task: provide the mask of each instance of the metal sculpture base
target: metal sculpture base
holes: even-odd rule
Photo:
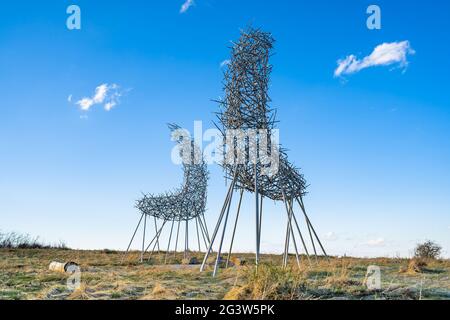
[[[284,251],[283,256],[283,267],[287,268],[289,260],[290,244],[292,240],[297,265],[300,269],[301,264],[300,257],[300,251],[296,241],[300,239],[305,254],[310,264],[312,255],[317,259],[318,255],[317,245],[319,246],[324,256],[328,257],[320,239],[315,230],[307,213],[303,201],[301,196],[294,199],[286,199],[285,197],[283,202],[285,207],[287,219],[287,226]],[[222,249],[229,220],[232,201],[235,191],[239,191],[239,199],[231,239],[231,243],[227,255],[227,259],[225,264],[225,268],[229,267],[231,257],[243,199],[244,189],[236,189],[237,180],[236,175],[229,187],[218,221],[215,228],[207,251],[200,269],[201,272],[205,271],[207,262],[209,257],[213,252],[213,247],[216,241],[221,226],[223,221],[223,227],[218,249],[214,265],[213,276],[217,275],[221,261]],[[255,256],[256,268],[260,263],[261,237],[261,232],[263,208],[263,197],[255,191],[256,205],[255,215],[256,217],[256,231],[255,235],[256,241],[256,249]],[[308,249],[307,242],[300,228],[300,224],[294,212],[294,201],[298,204],[299,208],[305,219],[311,245],[314,255]]]
[[[209,234],[204,215],[198,216],[190,220],[178,220],[174,219],[171,221],[162,221],[162,225],[158,226],[158,221],[154,217],[154,230],[153,237],[149,243],[146,243],[148,215],[142,214],[123,257],[122,262],[130,251],[132,244],[135,239],[141,225],[143,226],[142,239],[142,245],[140,258],[140,262],[143,263],[146,259],[145,255],[149,253],[148,261],[150,261],[155,252],[159,253],[164,252],[164,264],[167,264],[170,255],[176,256],[179,251],[180,235],[180,230],[183,224],[185,229],[184,234],[184,243],[183,258],[188,260],[190,252],[194,252],[189,248],[189,236],[190,223],[191,221],[191,229],[195,220],[195,229],[196,237],[198,248],[198,252],[203,252],[201,247],[207,249],[210,242]],[[161,236],[170,224],[170,232],[167,246],[163,252],[161,249]],[[171,241],[175,238],[174,245]]]

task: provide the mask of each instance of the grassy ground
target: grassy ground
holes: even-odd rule
[[[164,254],[154,255],[150,261],[143,264],[137,263],[139,254],[133,252],[122,262],[122,253],[108,250],[100,251],[44,250],[0,249],[0,299],[247,299],[450,299],[450,261],[430,261],[419,270],[409,267],[410,261],[405,259],[373,259],[337,258],[313,260],[311,266],[303,256],[301,269],[296,268],[295,257],[291,257],[291,264],[287,270],[278,267],[281,263],[281,257],[272,255],[263,257],[263,262],[256,274],[252,255],[244,254],[236,254],[245,265],[222,270],[217,278],[211,278],[211,267],[206,273],[200,273],[198,265],[181,265],[182,255],[170,256],[169,265],[162,266]],[[75,261],[82,267],[81,288],[73,292],[68,290],[66,284],[68,275],[49,271],[50,261]],[[382,275],[382,290],[374,292],[368,290],[364,283],[368,265],[376,265],[381,267]],[[190,253],[200,260],[203,255]]]

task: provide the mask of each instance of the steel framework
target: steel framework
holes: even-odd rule
[[[306,211],[303,200],[307,186],[304,177],[296,167],[288,161],[286,150],[279,148],[272,148],[277,142],[273,133],[276,123],[276,111],[269,107],[271,100],[268,93],[270,76],[272,69],[269,60],[272,54],[274,40],[271,34],[252,28],[241,32],[240,40],[231,47],[231,57],[224,75],[224,89],[225,97],[218,102],[221,110],[217,113],[218,121],[216,125],[223,135],[225,160],[222,164],[226,178],[230,183],[224,203],[201,267],[201,271],[205,270],[207,260],[212,251],[222,223],[223,228],[215,261],[213,276],[217,274],[219,266],[234,193],[239,193],[238,207],[226,263],[228,268],[232,252],[244,191],[255,194],[256,266],[260,261],[261,233],[264,198],[283,202],[287,220],[283,265],[286,267],[288,263],[291,239],[294,246],[297,262],[300,267],[300,257],[296,234],[298,234],[306,255],[310,260],[310,252],[294,211],[296,203],[303,214],[314,254],[317,258],[317,243],[325,256],[327,255]],[[238,139],[228,132],[247,131],[246,139]],[[275,171],[270,171],[268,167],[273,167],[273,158],[277,163]],[[241,154],[245,154],[244,161],[237,161]],[[248,132],[252,132],[253,136],[249,137]],[[257,150],[252,155],[251,150]]]
[[[144,194],[142,198],[136,201],[136,208],[140,211],[141,215],[140,219],[131,239],[126,252],[128,253],[141,224],[143,224],[143,233],[141,255],[140,261],[143,262],[144,256],[151,248],[149,260],[157,248],[158,252],[162,251],[160,245],[161,235],[165,227],[170,225],[170,233],[165,258],[165,264],[171,251],[172,240],[176,229],[176,236],[174,254],[177,252],[180,235],[180,227],[184,222],[184,258],[188,258],[189,246],[189,222],[195,222],[196,239],[200,253],[202,250],[202,240],[205,247],[207,248],[210,241],[208,230],[206,223],[205,214],[207,195],[208,174],[207,165],[202,156],[201,150],[189,136],[189,133],[177,126],[171,124],[169,127],[172,134],[172,138],[177,142],[178,146],[184,174],[184,182],[180,188],[170,192],[160,195]],[[149,244],[146,244],[147,220],[153,218],[154,230],[154,235]]]

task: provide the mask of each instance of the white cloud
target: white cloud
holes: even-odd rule
[[[95,91],[95,95],[93,98],[94,105],[95,104],[99,104],[103,103],[105,99],[108,92],[109,88],[108,84],[103,84],[99,86],[98,86]]]
[[[180,12],[180,13],[184,13],[188,11],[190,7],[194,5],[194,0],[186,0],[181,7]]]
[[[70,94],[67,99],[67,100],[70,104],[72,101],[73,96],[74,95]]]
[[[110,102],[106,103],[104,107],[106,111],[110,111],[111,110],[117,105],[116,102]]]
[[[89,98],[84,98],[82,99],[76,103],[76,104],[80,106],[83,111],[87,111],[92,107],[94,103],[93,99]]]
[[[338,240],[338,237],[336,233],[332,232],[329,232],[325,234],[325,240],[331,241],[335,241]]]
[[[121,102],[119,100],[122,95],[120,88],[117,84],[100,84],[95,90],[95,94],[91,97],[85,97],[75,103],[81,108],[82,111],[89,111],[94,105],[98,105],[103,104],[106,111],[110,111]]]
[[[334,73],[335,78],[347,74],[352,74],[360,71],[366,68],[377,66],[387,66],[397,64],[401,68],[405,68],[408,64],[407,56],[415,54],[415,52],[410,45],[409,41],[384,43],[376,47],[370,55],[360,60],[353,54],[348,56],[344,59],[338,60],[338,66]]]
[[[371,240],[370,240],[366,243],[368,246],[375,247],[385,246],[386,242],[384,238],[379,238]]]

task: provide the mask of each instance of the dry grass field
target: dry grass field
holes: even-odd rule
[[[83,251],[52,249],[0,249],[0,299],[189,299],[250,299],[254,300],[267,299],[450,299],[450,261],[446,260],[429,261],[422,263],[405,259],[390,259],[322,258],[309,264],[304,256],[300,271],[295,264],[295,257],[291,257],[291,265],[286,271],[277,265],[281,265],[281,256],[264,255],[257,274],[250,254],[237,254],[234,266],[226,270],[222,269],[217,278],[211,278],[211,272],[199,273],[199,265],[182,265],[182,255],[171,255],[167,266],[160,265],[164,258],[164,253],[154,255],[151,260],[143,264],[137,263],[140,253],[132,253],[122,262],[123,253],[109,250],[97,251]],[[49,271],[49,264],[53,261],[73,261],[79,264],[82,272],[80,289],[73,292],[69,291],[66,285],[68,275]],[[378,291],[369,291],[365,285],[366,270],[369,265],[376,265],[382,268],[382,289]],[[201,259],[201,253],[191,253],[191,256]]]

